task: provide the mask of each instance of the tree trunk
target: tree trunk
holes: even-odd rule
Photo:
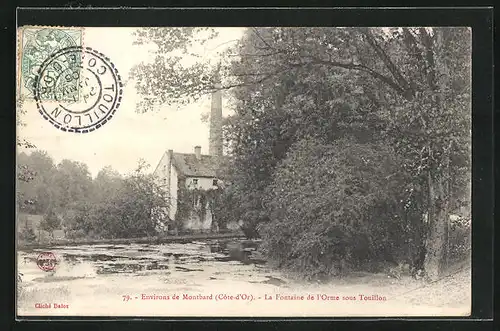
[[[447,238],[447,221],[448,217],[447,204],[447,199],[442,179],[440,178],[434,179],[429,171],[428,177],[429,193],[428,223],[429,233],[426,242],[426,254],[424,266],[426,272],[429,280],[433,281],[438,280],[442,274],[443,268],[443,263]]]
[[[449,190],[446,184],[448,180],[436,164],[437,162],[432,160],[432,156],[431,141],[428,146],[429,150],[430,169],[428,169],[428,209],[429,235],[427,236],[426,249],[425,270],[430,280],[437,280],[443,271],[444,263],[447,247],[448,236],[449,208]],[[445,92],[449,85],[449,79],[450,75],[447,65],[447,58],[445,52],[445,43],[447,43],[449,38],[449,29],[445,28],[435,29],[435,45],[427,44],[429,64],[434,65],[434,69],[429,71],[429,78],[430,88],[435,92],[434,108],[440,110],[446,108],[445,97]],[[446,158],[441,160],[445,162],[449,160],[449,149]]]
[[[415,277],[419,271],[424,269],[425,253],[425,247],[426,225],[423,219],[421,210],[417,209],[413,209],[408,212],[406,216],[409,223],[409,230],[411,234],[409,239],[408,250],[408,258],[410,265],[411,276]]]

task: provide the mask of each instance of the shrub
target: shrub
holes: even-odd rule
[[[470,218],[466,217],[458,217],[460,218],[450,219],[449,235],[448,242],[448,253],[449,251],[448,259],[450,263],[457,262],[466,259],[470,256],[471,246],[471,222]]]
[[[49,232],[53,237],[53,231],[57,229],[61,226],[61,220],[52,207],[49,207],[48,211],[45,214],[42,220],[39,225],[41,230],[42,230]]]
[[[404,243],[405,234],[403,226],[394,227],[394,222],[403,222],[395,213],[398,197],[400,178],[398,163],[394,158],[394,154],[388,147],[369,144],[361,145],[349,140],[343,140],[327,145],[311,139],[298,142],[276,170],[273,182],[268,188],[266,207],[270,216],[270,221],[262,225],[263,248],[269,259],[278,265],[301,273],[308,278],[315,278],[327,275],[338,275],[352,268],[356,268],[371,258],[385,258],[376,254],[378,249],[393,252],[399,249],[399,242],[396,238],[402,238]]]
[[[147,237],[158,234],[157,224],[164,220],[168,211],[168,200],[165,192],[155,181],[152,175],[137,172],[121,180],[98,201],[94,202],[83,201],[69,206],[64,212],[64,230],[67,238],[122,238]]]
[[[19,239],[28,242],[35,242],[37,238],[37,237],[33,229],[26,224],[25,224],[19,234]]]

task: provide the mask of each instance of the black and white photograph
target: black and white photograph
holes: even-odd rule
[[[419,26],[403,27],[93,27],[25,25],[17,27],[16,82],[17,147],[16,156],[16,308],[18,316],[203,317],[348,317],[469,316],[471,312],[472,62],[472,30],[468,27]]]

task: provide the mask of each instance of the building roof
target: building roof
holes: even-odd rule
[[[216,172],[217,166],[216,161],[216,157],[209,155],[202,155],[200,160],[197,159],[195,154],[187,153],[173,153],[172,163],[181,174],[186,176],[193,177],[217,177]]]

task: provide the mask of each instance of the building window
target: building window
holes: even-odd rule
[[[213,179],[213,186],[217,186],[218,182],[218,180],[217,179]]]
[[[198,179],[193,179],[192,181],[193,185],[198,185]]]

